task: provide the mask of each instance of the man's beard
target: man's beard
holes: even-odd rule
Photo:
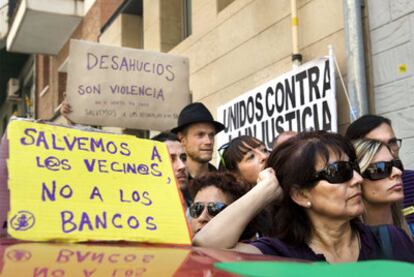
[[[187,153],[188,157],[194,161],[199,162],[197,163],[202,163],[202,164],[210,162],[212,158],[212,154],[209,158],[207,157],[203,157],[199,155],[196,153]]]

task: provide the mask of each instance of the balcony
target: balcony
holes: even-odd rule
[[[64,45],[83,18],[84,10],[84,1],[76,0],[21,0],[15,11],[7,38],[7,51],[14,52],[32,54],[41,54],[56,55]]]

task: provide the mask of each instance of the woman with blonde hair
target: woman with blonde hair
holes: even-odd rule
[[[376,225],[392,224],[402,229],[410,236],[412,236],[401,210],[401,203],[404,197],[402,181],[402,174],[404,169],[401,160],[393,157],[391,150],[387,145],[377,140],[365,139],[360,139],[353,142],[356,151],[358,163],[362,173],[363,180],[362,189],[362,193],[365,209],[362,218],[367,225],[378,226]]]

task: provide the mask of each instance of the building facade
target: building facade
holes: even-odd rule
[[[377,1],[317,0],[98,0],[74,1],[66,14],[79,18],[78,23],[72,17],[61,30],[67,30],[65,34],[49,32],[58,41],[46,43],[55,45],[56,50],[40,45],[31,49],[20,49],[12,46],[25,43],[16,35],[13,43],[11,30],[7,36],[11,46],[7,53],[23,53],[31,62],[33,87],[28,95],[33,113],[20,115],[66,123],[59,114],[59,107],[64,97],[66,86],[69,38],[73,38],[126,47],[139,48],[187,56],[190,62],[190,88],[193,101],[203,102],[215,115],[218,106],[292,69],[292,2],[296,2],[298,22],[298,47],[304,63],[328,54],[328,46],[332,46],[342,76],[346,83],[349,71],[346,35],[348,20],[345,14],[346,2],[355,2],[360,9],[363,35],[364,60],[366,87],[363,92],[367,100],[369,112],[383,115],[392,119],[397,135],[404,139],[401,155],[408,168],[414,167],[414,133],[412,114],[414,103],[412,88],[412,71],[414,60],[410,50],[413,38],[414,6],[411,1],[393,0]],[[338,129],[342,134],[351,121],[350,109],[343,86],[337,72],[336,81],[338,120]],[[3,101],[1,117],[8,119],[12,110],[3,108],[9,101]],[[15,1],[13,8],[16,12],[27,1]],[[24,75],[30,65],[22,64],[19,72]],[[61,0],[46,1],[58,6],[62,6]],[[11,15],[9,31],[17,20]],[[149,132],[137,132],[141,136],[146,136]],[[21,20],[20,28],[24,27],[25,20]]]

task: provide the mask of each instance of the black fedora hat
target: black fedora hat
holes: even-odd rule
[[[222,123],[215,121],[209,111],[203,104],[198,102],[195,102],[190,104],[183,108],[179,115],[178,120],[178,126],[172,129],[171,128],[171,132],[176,134],[181,131],[187,127],[191,124],[198,123],[209,123],[213,124],[217,134],[225,128],[225,127]]]

